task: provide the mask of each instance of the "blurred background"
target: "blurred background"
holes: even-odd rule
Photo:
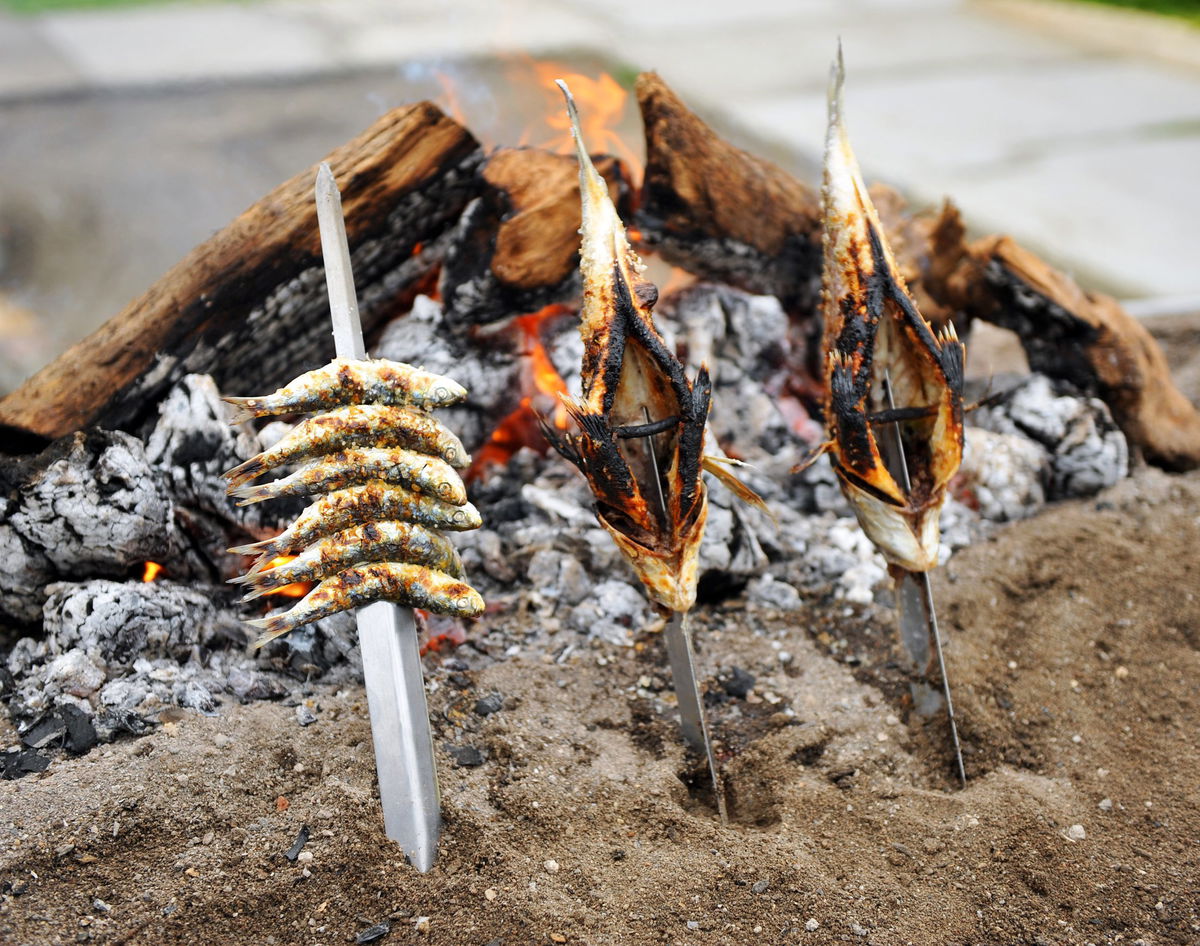
[[[826,77],[840,37],[846,54],[848,127],[868,179],[885,180],[921,206],[953,197],[975,233],[1008,232],[1092,288],[1112,292],[1139,314],[1200,310],[1196,223],[1200,218],[1200,0],[604,0],[265,0],[258,2],[119,0],[0,0],[0,395],[114,315],[189,250],[279,183],[315,162],[394,106],[429,97],[467,125],[485,145],[566,145],[560,103],[550,80],[568,73],[587,113],[602,116],[606,138],[591,143],[640,165],[643,143],[631,86],[638,70],[657,69],[688,103],[733,141],[816,183],[823,137]]]

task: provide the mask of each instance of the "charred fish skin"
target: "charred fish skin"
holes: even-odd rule
[[[542,428],[552,446],[583,473],[595,497],[597,518],[633,566],[652,599],[673,611],[688,611],[695,599],[695,567],[708,507],[701,475],[704,437],[712,388],[704,367],[692,383],[655,328],[651,311],[657,300],[657,289],[643,276],[644,266],[633,250],[603,178],[598,174],[584,146],[575,103],[562,82],[579,163],[582,216],[581,273],[584,290],[579,329],[585,348],[581,368],[583,398],[562,398],[578,432],[562,434],[543,422]],[[646,426],[653,432],[645,436],[620,437],[619,430]]]
[[[450,616],[472,618],[482,614],[485,606],[481,596],[469,585],[444,573],[419,565],[394,562],[377,562],[346,569],[322,582],[288,612],[246,622],[263,631],[254,646],[259,647],[288,632],[333,614],[377,601],[385,600]]]
[[[466,399],[467,391],[452,379],[406,364],[385,359],[367,359],[361,360],[338,358],[327,365],[304,374],[271,394],[257,397],[227,397],[223,399],[240,409],[232,422],[236,424],[255,417],[294,413],[310,413],[352,404],[383,404],[418,407],[427,410],[454,405]]]
[[[472,503],[456,506],[396,484],[376,480],[364,484],[335,491],[322,496],[308,506],[284,532],[274,538],[230,549],[232,554],[257,555],[269,558],[298,551],[325,537],[353,526],[373,521],[396,520],[411,522],[430,528],[448,531],[468,531],[482,527],[482,518]]]
[[[320,581],[355,565],[379,561],[401,561],[430,568],[460,580],[465,578],[462,562],[453,546],[442,536],[417,524],[397,521],[381,521],[358,525],[329,536],[306,548],[296,558],[274,567],[266,567],[269,560],[261,560],[246,574],[230,581],[250,589],[243,600],[251,600],[291,583]]]
[[[938,522],[949,480],[958,469],[962,452],[962,395],[964,350],[951,325],[937,334],[917,310],[892,255],[849,142],[842,116],[843,63],[840,50],[831,75],[823,189],[824,229],[823,307],[826,354],[826,417],[829,453],[840,485],[864,531],[891,565],[922,572],[936,566],[940,533]],[[895,425],[900,434],[912,484],[907,488],[890,473],[876,436],[876,425]],[[894,400],[903,410],[890,412],[884,378],[889,376]]]
[[[265,484],[232,488],[228,493],[238,499],[238,505],[247,505],[287,495],[303,496],[340,489],[354,484],[376,479],[403,484],[414,490],[454,505],[464,505],[467,501],[465,487],[458,473],[443,460],[403,448],[363,448],[343,451],[325,456],[285,477]]]
[[[471,459],[458,437],[431,415],[423,411],[394,405],[367,404],[343,406],[305,420],[269,448],[224,474],[234,488],[277,467],[313,457],[333,453],[347,448],[368,446],[387,447],[397,446],[440,457],[456,469],[462,470],[469,466]]]

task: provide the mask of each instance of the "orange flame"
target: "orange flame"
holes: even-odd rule
[[[621,138],[618,130],[628,105],[629,93],[607,72],[595,77],[584,75],[562,62],[549,61],[539,62],[526,55],[516,54],[510,58],[506,72],[508,83],[518,90],[536,86],[542,94],[540,100],[533,96],[534,107],[524,109],[527,124],[515,143],[520,146],[534,146],[565,154],[574,154],[574,147],[561,94],[554,82],[557,78],[566,81],[579,106],[585,140],[590,150],[614,154],[626,164],[634,178],[640,178],[643,163],[638,153]],[[439,70],[432,75],[440,88],[439,103],[447,114],[478,136],[494,123],[494,118],[484,113],[473,115],[471,89],[465,89],[451,76]],[[484,141],[486,145],[509,144],[513,142]],[[490,98],[486,102],[489,111],[495,110]],[[521,108],[520,97],[514,106]]]
[[[527,446],[543,454],[549,449],[541,432],[534,397],[544,402],[553,399],[553,422],[559,429],[566,429],[569,419],[558,395],[568,393],[567,385],[555,367],[541,339],[541,326],[547,320],[571,310],[561,304],[550,304],[538,312],[514,317],[508,325],[522,334],[524,344],[522,353],[528,361],[529,370],[523,382],[526,392],[514,410],[501,420],[487,441],[477,451],[465,478],[469,482],[479,477],[487,466],[494,464],[503,465],[520,449]]]
[[[275,595],[296,598],[303,598],[313,587],[312,582],[294,582],[263,593],[267,595]],[[288,563],[297,557],[293,555],[281,555],[274,558],[268,563],[267,568],[273,568]]]
[[[152,561],[146,561],[144,565],[144,569],[142,577],[142,581],[146,583],[155,581],[163,570],[163,565]]]

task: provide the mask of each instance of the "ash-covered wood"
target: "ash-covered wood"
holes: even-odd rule
[[[162,279],[89,338],[79,343],[0,403],[0,422],[53,439],[93,423],[128,428],[136,425],[186,373],[210,373],[224,390],[267,391],[333,353],[328,336],[328,312],[313,194],[315,166],[287,181],[178,263]],[[444,249],[445,234],[477,189],[476,169],[483,156],[474,137],[428,102],[390,111],[362,135],[331,153],[327,158],[341,184],[364,329],[369,333],[406,307],[416,287],[431,273]]]
[[[1174,471],[1200,467],[1200,413],[1174,385],[1164,354],[1145,327],[1128,315],[1116,300],[1101,294],[1088,292],[1006,236],[985,238],[972,246],[974,282],[964,287],[963,303],[973,315],[1015,331],[1022,341],[1033,369],[1103,398],[1129,440],[1141,449],[1148,461]]]
[[[98,430],[66,437],[40,455],[20,463],[0,464],[4,496],[0,500],[0,618],[23,623],[41,621],[46,585],[65,576],[127,578],[139,573],[147,559],[169,566],[179,574],[191,574],[194,567],[187,556],[188,544],[175,519],[175,509],[164,473],[151,465],[142,442],[127,433]]]
[[[578,274],[581,220],[578,165],[574,157],[531,148],[498,149],[482,167],[483,191],[463,216],[447,254],[440,285],[449,324],[457,326],[490,322],[512,315],[537,311],[549,303],[564,301],[579,294]],[[626,170],[616,158],[596,156],[595,160],[621,213],[630,213],[631,191]]]
[[[819,290],[821,261],[820,198],[816,191],[773,164],[730,145],[686,107],[661,78],[652,72],[641,74],[636,89],[645,127],[647,157],[640,209],[635,218],[646,240],[655,246],[665,259],[694,273],[754,292],[776,295],[790,313],[812,313]]]

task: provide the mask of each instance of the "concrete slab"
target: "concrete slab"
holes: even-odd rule
[[[1200,219],[1200,187],[1195,186],[1200,162],[1200,130],[1191,135],[1093,144],[1042,156],[1028,164],[1016,165],[983,176],[967,173],[943,177],[944,192],[953,194],[971,223],[986,230],[1007,232],[1060,265],[1071,268],[1083,285],[1107,290],[1123,297],[1200,296],[1200,271],[1196,266],[1195,220]]]
[[[639,66],[656,69],[682,93],[701,98],[740,117],[744,108],[761,104],[767,95],[810,92],[823,103],[828,74],[840,36],[855,90],[924,78],[928,84],[956,84],[961,77],[982,69],[1019,69],[1077,58],[1074,51],[1016,30],[973,17],[958,9],[883,9],[868,16],[852,15],[843,9],[815,22],[797,16],[768,24],[750,21],[732,22],[718,32],[686,26],[672,32],[671,43],[661,43],[650,33],[633,34],[621,48],[624,55]]]
[[[0,99],[18,98],[33,94],[70,90],[79,86],[82,79],[70,59],[61,55],[42,37],[37,21],[16,17],[0,11]]]
[[[305,75],[339,66],[324,35],[302,19],[268,7],[216,4],[203,4],[60,13],[41,19],[42,34],[73,64],[90,84],[104,87],[272,76]]]

